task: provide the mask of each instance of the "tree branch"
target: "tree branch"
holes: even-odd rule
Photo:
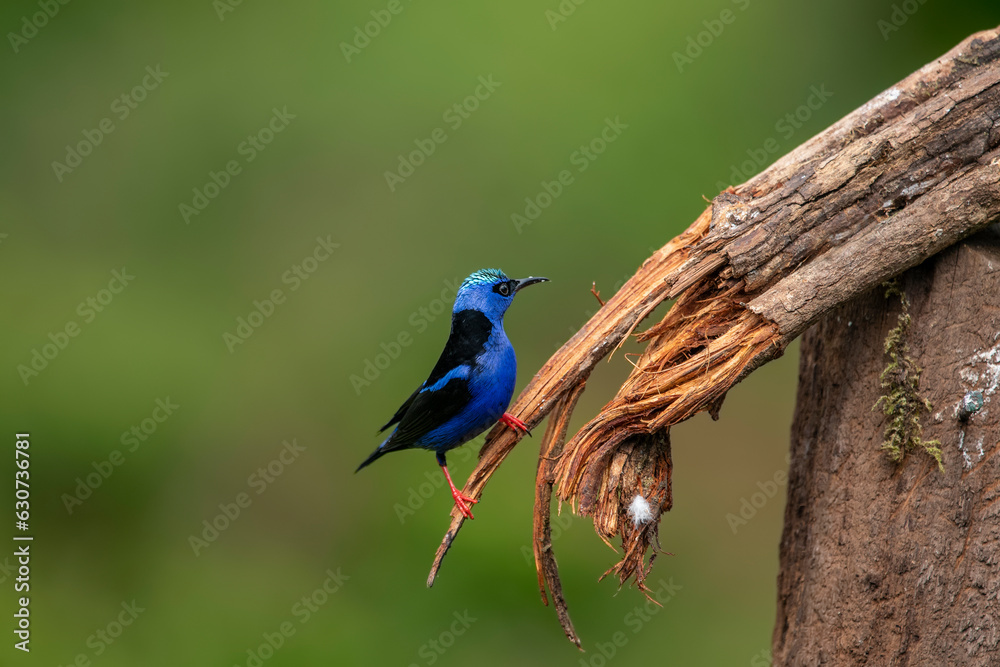
[[[510,410],[533,427],[556,407],[559,427],[546,433],[536,492],[536,558],[541,586],[548,585],[562,616],[566,612],[551,551],[545,548],[548,502],[542,502],[550,474],[558,496],[594,519],[596,532],[604,539],[621,534],[625,556],[618,571],[636,576],[641,588],[642,556],[654,544],[655,531],[629,529],[626,500],[649,491],[650,475],[620,473],[624,465],[639,470],[651,448],[630,446],[631,438],[650,436],[707,409],[715,418],[727,391],[750,372],[775,357],[812,322],[844,302],[929,257],[995,220],[1000,211],[1000,30],[977,33],[788,154],[753,179],[719,194],[690,228],[647,259],[632,278],[540,369]],[[620,344],[661,302],[678,299],[662,320],[638,336],[649,343],[617,395],[560,450],[561,434],[592,367]],[[490,432],[464,492],[476,499],[519,436],[499,426]],[[456,512],[436,556],[427,583],[432,586],[442,561],[465,519]],[[563,625],[570,639],[578,642],[566,615]],[[655,473],[669,480],[668,466]]]

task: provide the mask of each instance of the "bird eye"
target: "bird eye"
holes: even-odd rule
[[[510,292],[509,284],[505,282],[498,286],[498,293],[503,296],[508,296]]]

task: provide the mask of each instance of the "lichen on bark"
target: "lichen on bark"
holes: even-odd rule
[[[890,420],[884,432],[884,440],[881,448],[893,462],[901,462],[909,451],[921,448],[935,460],[940,470],[944,471],[939,440],[922,440],[921,412],[931,412],[931,402],[919,393],[919,381],[922,370],[910,355],[907,337],[912,320],[909,310],[909,301],[897,278],[885,283],[885,298],[899,297],[901,305],[896,327],[890,330],[885,340],[884,349],[889,361],[880,375],[880,383],[885,392],[872,407],[872,411],[880,409]]]

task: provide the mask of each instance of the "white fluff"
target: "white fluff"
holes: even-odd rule
[[[637,529],[641,525],[648,523],[654,519],[653,513],[650,504],[641,494],[637,494],[631,503],[628,510],[628,514]]]

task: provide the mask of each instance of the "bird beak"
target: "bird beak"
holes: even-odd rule
[[[543,277],[529,277],[522,279],[515,279],[516,285],[515,289],[515,293],[523,288],[534,284],[544,282],[546,282],[550,279]]]

